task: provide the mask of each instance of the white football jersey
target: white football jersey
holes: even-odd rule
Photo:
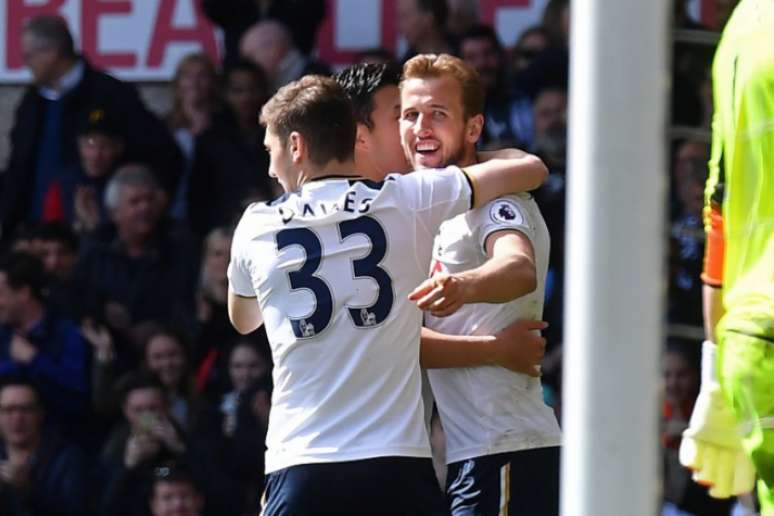
[[[430,369],[428,374],[445,433],[447,445],[447,463],[493,454],[560,445],[561,432],[552,409],[543,402],[541,380],[495,366],[468,368]],[[481,303],[465,305],[451,316],[440,318],[426,315],[425,326],[443,333],[458,335],[491,335],[518,319],[541,319],[549,254],[550,241],[548,231],[536,203],[528,193],[498,198],[480,209],[457,216],[443,223],[434,243],[432,273],[444,271],[454,273],[476,268],[487,261],[485,244],[488,236],[500,230],[518,230],[528,237],[533,246],[537,271],[537,287],[534,292],[504,304]]]
[[[442,221],[470,209],[473,192],[468,177],[456,166],[444,170],[390,176],[382,183],[346,178],[326,178],[307,183],[299,191],[269,203],[255,203],[246,210],[234,234],[229,272],[230,287],[237,295],[257,297],[272,350],[274,388],[267,436],[266,473],[298,464],[347,461],[384,456],[430,457],[429,441],[424,423],[420,386],[419,349],[422,314],[406,296],[425,279],[432,258],[432,240]]]

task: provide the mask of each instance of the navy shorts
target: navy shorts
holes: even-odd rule
[[[495,516],[499,515],[540,516],[555,516],[559,514],[560,447],[549,447],[485,456],[454,463],[448,465],[447,484],[447,497],[452,516]]]
[[[449,515],[430,459],[403,457],[385,457],[356,461],[297,465],[268,474],[263,502],[263,516],[323,516],[327,515],[408,516],[436,516]]]

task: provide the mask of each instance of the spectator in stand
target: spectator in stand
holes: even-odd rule
[[[0,506],[3,516],[81,516],[88,513],[88,493],[86,461],[81,451],[75,446],[66,442],[52,426],[45,424],[46,412],[37,387],[30,381],[17,378],[6,378],[0,385]]]
[[[126,139],[127,158],[151,161],[161,175],[159,179],[170,192],[174,189],[181,166],[180,155],[164,125],[146,109],[133,87],[92,68],[86,59],[76,53],[71,35],[65,21],[60,17],[45,15],[31,18],[23,28],[21,44],[24,60],[35,82],[28,88],[19,105],[11,135],[11,154],[4,175],[4,186],[0,200],[0,239],[8,241],[19,225],[44,220],[74,220],[74,191],[82,178],[75,127],[95,104],[102,106],[119,120]]]
[[[201,516],[206,501],[191,471],[180,465],[172,463],[159,466],[154,469],[150,489],[149,505],[152,516]]]
[[[202,6],[205,13],[214,23],[223,29],[225,49],[224,67],[229,67],[240,59],[240,42],[245,32],[256,23],[262,20],[271,19],[279,21],[289,27],[295,45],[301,53],[308,56],[312,54],[316,43],[317,32],[326,17],[326,0],[202,0]]]
[[[569,71],[569,31],[570,5],[569,0],[550,0],[543,13],[542,28],[548,36],[548,46],[538,53],[532,55],[528,66],[520,70],[514,69],[514,75],[512,79],[512,87],[518,91],[534,97],[545,88],[555,86],[567,88]],[[530,34],[531,48],[538,49],[544,44],[543,34]]]
[[[210,126],[220,107],[217,74],[214,63],[207,55],[200,53],[186,55],[179,63],[172,81],[173,103],[172,110],[167,116],[167,123],[185,159],[185,167],[174,196],[171,200],[169,210],[171,217],[177,220],[185,221],[189,213],[188,199],[191,177],[191,172],[198,138]]]
[[[237,412],[245,392],[258,380],[271,372],[271,361],[268,350],[265,346],[260,348],[252,341],[243,338],[235,342],[228,357],[228,373],[231,389],[222,396],[219,408],[223,416],[223,432],[226,437],[233,437],[237,422]]]
[[[49,309],[44,297],[45,287],[45,271],[39,260],[32,255],[15,252],[4,257],[0,262],[0,375],[17,375],[30,381],[36,386],[44,403],[49,409],[52,422],[58,423],[74,440],[88,406],[88,348],[75,323]]]
[[[486,90],[485,125],[479,145],[485,148],[502,148],[503,146],[529,148],[531,143],[532,121],[532,108],[530,100],[526,95],[513,95],[508,89],[505,73],[506,65],[506,55],[497,35],[493,28],[485,25],[478,25],[471,28],[461,36],[459,44],[461,58],[477,71]]]
[[[275,197],[273,183],[267,173],[269,158],[262,143],[264,130],[260,125],[256,114],[269,95],[269,87],[267,77],[260,68],[250,62],[242,60],[227,69],[224,76],[225,108],[216,117],[211,127],[198,137],[192,171],[188,202],[188,219],[194,233],[202,238],[212,230],[222,225],[232,226],[243,211],[244,200],[267,200]]]
[[[460,37],[473,27],[480,24],[480,10],[477,0],[447,0],[448,8],[448,13],[446,26],[449,34],[456,39]]]
[[[447,0],[398,0],[397,7],[397,21],[399,33],[405,38],[409,48],[401,58],[401,62],[405,62],[412,57],[418,54],[431,53],[439,54],[443,53],[454,54],[454,44],[446,29],[449,12]]]
[[[562,342],[564,258],[566,182],[567,124],[567,95],[563,87],[549,86],[539,91],[533,102],[533,125],[534,131],[532,151],[543,159],[550,172],[549,178],[543,186],[534,193],[551,235],[552,247],[549,260],[549,271],[547,281],[544,317],[549,323],[549,328],[543,333],[547,340],[549,349]]]
[[[551,43],[550,35],[547,29],[541,26],[534,26],[524,30],[514,45],[511,50],[511,64],[513,72],[517,74],[527,70],[537,55],[548,49]]]
[[[66,224],[59,222],[49,222],[40,225],[33,229],[30,236],[32,244],[30,251],[41,260],[47,275],[47,300],[54,311],[71,316],[77,315],[73,311],[76,298],[73,282],[74,269],[78,254],[79,240],[71,228]]]
[[[676,194],[677,205],[671,221],[670,244],[671,256],[670,265],[668,318],[670,322],[702,326],[702,283],[700,277],[703,265],[705,237],[702,217],[704,202],[704,187],[707,176],[707,164],[710,153],[708,143],[690,140],[681,143],[676,149],[673,172],[673,190]]]
[[[199,327],[192,355],[193,363],[197,370],[197,387],[200,392],[206,391],[211,384],[218,383],[216,364],[224,359],[220,352],[226,343],[234,341],[239,335],[228,322],[227,309],[227,272],[232,236],[231,228],[218,228],[209,233],[204,243],[204,250],[197,296],[197,316]]]
[[[111,516],[145,514],[144,499],[145,486],[142,481],[153,468],[165,461],[182,459],[187,449],[184,433],[175,424],[169,412],[163,386],[156,377],[148,373],[132,373],[119,383],[119,389],[124,420],[115,426],[102,454],[101,478],[105,481],[101,490],[100,513]]]
[[[240,52],[242,57],[261,67],[266,73],[273,92],[288,83],[310,74],[330,75],[330,68],[326,65],[301,52],[295,45],[291,30],[283,22],[275,20],[265,20],[257,23],[246,31],[240,42]]]
[[[144,367],[159,379],[164,389],[170,415],[174,422],[188,434],[193,434],[196,427],[206,409],[206,404],[196,395],[194,380],[191,370],[188,354],[188,338],[181,332],[173,328],[161,326],[151,331],[144,347],[143,360]]]
[[[195,248],[188,239],[171,231],[163,222],[158,204],[159,186],[155,177],[147,166],[128,163],[109,180],[105,193],[105,200],[113,224],[95,236],[93,241],[82,247],[76,271],[76,284],[82,294],[79,305],[80,313],[107,325],[110,330],[136,343],[130,336],[138,323],[160,319],[187,328],[194,328],[194,290],[196,283],[198,260]]]
[[[78,150],[83,172],[83,177],[75,192],[74,207],[75,215],[74,228],[81,233],[87,233],[95,230],[107,217],[103,200],[105,185],[123,160],[126,148],[125,139],[122,135],[114,114],[100,107],[94,107],[82,120],[78,130]]]
[[[661,438],[663,466],[663,478],[664,516],[729,516],[732,500],[721,500],[710,498],[705,487],[700,486],[691,480],[691,471],[680,464],[678,454],[683,431],[687,429],[689,420],[699,389],[699,370],[698,343],[689,341],[675,340],[669,342],[662,358],[662,371],[664,386],[664,397],[661,416]]]

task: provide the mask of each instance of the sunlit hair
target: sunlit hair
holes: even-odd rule
[[[355,144],[356,124],[352,105],[345,91],[334,79],[317,75],[308,75],[282,87],[264,106],[261,113],[261,122],[278,136],[282,145],[286,145],[291,132],[299,132],[306,139],[310,160],[321,167],[333,160],[344,161],[352,158]]]
[[[200,65],[204,67],[210,79],[211,88],[209,97],[207,101],[210,109],[214,111],[219,105],[218,76],[216,67],[212,59],[204,53],[193,53],[186,56],[179,62],[172,80],[173,102],[172,109],[168,117],[168,123],[173,130],[190,126],[190,122],[187,118],[183,109],[182,100],[179,93],[179,86],[183,73],[188,66],[195,65]]]
[[[412,58],[404,64],[401,88],[406,81],[413,79],[420,79],[437,78],[449,76],[455,79],[461,87],[463,110],[466,119],[483,113],[485,101],[485,92],[478,73],[461,59],[447,54],[421,54]]]

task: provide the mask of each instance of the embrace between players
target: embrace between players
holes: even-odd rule
[[[539,369],[546,342],[539,336],[549,249],[549,232],[529,192],[546,180],[546,168],[538,158],[515,149],[486,153],[475,151],[483,126],[484,93],[476,73],[456,57],[421,54],[405,64],[402,74],[384,65],[356,65],[332,79],[309,75],[280,89],[261,111],[271,160],[269,174],[278,180],[287,194],[270,203],[255,203],[246,210],[235,232],[229,269],[229,315],[234,326],[245,334],[265,324],[274,359],[272,408],[266,442],[267,483],[261,507],[264,515],[433,515],[558,514],[560,429],[552,410],[543,403]],[[446,501],[437,484],[432,466],[427,421],[431,399],[423,400],[421,368],[426,368],[447,441]]]

